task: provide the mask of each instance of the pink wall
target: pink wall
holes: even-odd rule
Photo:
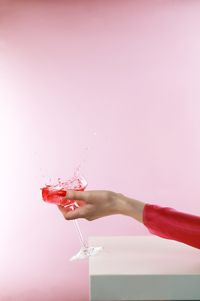
[[[43,183],[43,177],[70,177],[82,158],[86,155],[82,170],[89,183],[88,189],[111,189],[145,201],[173,207],[196,214],[200,214],[200,187],[199,183],[200,165],[200,120],[199,116],[200,106],[200,2],[196,1],[13,1],[0,2],[0,101],[1,105],[0,118],[1,151],[0,162],[1,169],[0,254],[0,301],[56,301],[88,301],[88,261],[71,263],[67,259],[79,249],[79,242],[74,230],[72,222],[65,221],[55,207],[42,203],[39,188]],[[81,226],[85,235],[145,235],[149,233],[144,226],[129,218],[121,216],[113,216],[90,222],[81,220]]]

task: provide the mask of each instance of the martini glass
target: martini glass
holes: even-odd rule
[[[45,187],[41,188],[42,192],[42,197],[45,202],[47,202],[58,205],[62,206],[70,211],[71,210],[75,210],[81,206],[84,206],[84,202],[80,200],[68,200],[65,198],[67,194],[67,189],[78,191],[84,191],[87,186],[87,182],[84,177],[75,175],[70,179],[65,182],[63,182],[59,179],[58,178],[58,183],[53,185],[46,185]],[[81,247],[78,253],[71,257],[70,261],[87,258],[87,257],[96,255],[96,254],[104,248],[100,247],[92,247],[94,246],[89,247],[87,242],[84,239],[77,220],[75,219],[73,222],[80,241]]]

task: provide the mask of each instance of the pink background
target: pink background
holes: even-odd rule
[[[200,165],[200,114],[200,1],[194,1],[39,1],[13,1],[0,1],[0,125],[1,145],[0,149],[1,185],[0,235],[1,239],[0,258],[0,301],[37,301],[52,301],[57,300],[88,301],[88,261],[70,263],[67,259],[78,250],[80,245],[72,223],[65,221],[56,207],[42,202],[39,189],[44,183],[45,179],[61,177],[65,179],[71,176],[79,163],[83,162],[82,171],[89,183],[88,189],[107,189],[120,192],[144,201],[172,207],[195,214],[200,214],[200,187],[199,183]],[[85,236],[106,235],[149,235],[148,230],[141,224],[130,218],[122,216],[112,216],[89,222],[81,219],[80,224]]]

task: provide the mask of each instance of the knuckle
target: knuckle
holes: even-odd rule
[[[88,216],[85,218],[89,221],[91,221],[95,219],[93,216]]]

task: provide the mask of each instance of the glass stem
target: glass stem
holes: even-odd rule
[[[73,220],[73,222],[78,234],[80,242],[81,242],[82,247],[87,248],[88,248],[88,246],[86,242],[84,241],[83,236],[81,231],[77,220]]]

